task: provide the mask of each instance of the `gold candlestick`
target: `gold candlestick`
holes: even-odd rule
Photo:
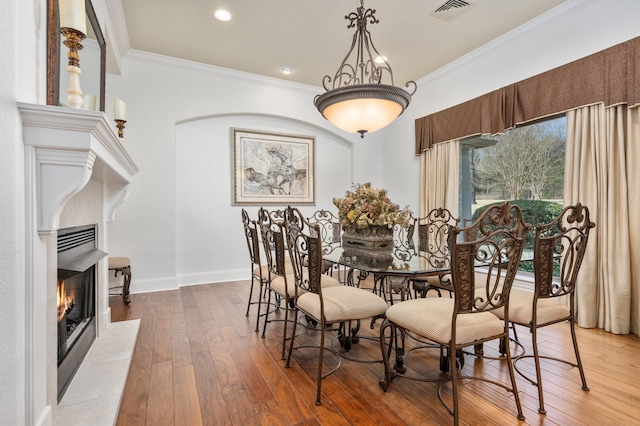
[[[69,48],[68,59],[68,64],[66,69],[70,77],[67,100],[70,106],[76,108],[81,108],[83,104],[84,100],[83,100],[79,77],[81,73],[81,70],[79,66],[79,56],[78,51],[83,49],[82,41],[86,36],[84,33],[76,29],[67,27],[64,27],[60,29],[61,34],[65,37],[63,44]]]
[[[118,129],[118,134],[119,138],[123,138],[123,131],[125,127],[126,120],[117,119],[113,120],[116,122],[116,126]]]

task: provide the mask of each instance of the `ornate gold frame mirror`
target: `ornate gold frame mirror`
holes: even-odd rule
[[[96,95],[96,110],[105,111],[105,98],[106,44],[94,9],[91,0],[85,0],[85,4],[87,19],[87,33],[83,43],[83,49],[79,52],[80,58],[80,67],[82,71],[80,78],[81,88],[84,95]],[[60,33],[58,0],[47,0],[47,105],[66,105],[67,75],[66,70],[68,50],[62,42]]]

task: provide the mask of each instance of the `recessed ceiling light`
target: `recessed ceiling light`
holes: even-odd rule
[[[389,60],[388,59],[386,56],[377,56],[374,61],[378,64],[380,64],[384,63]]]
[[[282,74],[289,75],[294,71],[293,67],[289,66],[283,66],[279,68],[281,69]]]
[[[227,11],[223,9],[219,9],[214,12],[214,14],[215,18],[221,21],[225,22],[231,20],[231,14]]]

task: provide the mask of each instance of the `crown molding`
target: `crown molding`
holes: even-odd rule
[[[126,56],[133,60],[137,60],[147,62],[154,62],[158,64],[213,74],[226,78],[237,80],[251,81],[256,83],[274,86],[281,86],[298,90],[308,91],[312,93],[325,92],[321,87],[295,82],[285,80],[217,66],[177,58],[134,49],[130,49]]]

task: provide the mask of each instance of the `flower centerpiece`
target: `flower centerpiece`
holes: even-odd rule
[[[411,211],[406,207],[402,210],[387,197],[387,190],[372,187],[370,182],[362,184],[355,184],[352,190],[346,192],[344,198],[334,198],[333,203],[338,209],[338,217],[343,230],[343,246],[357,246],[371,248],[393,248],[393,229],[395,225],[408,226],[410,221]]]

